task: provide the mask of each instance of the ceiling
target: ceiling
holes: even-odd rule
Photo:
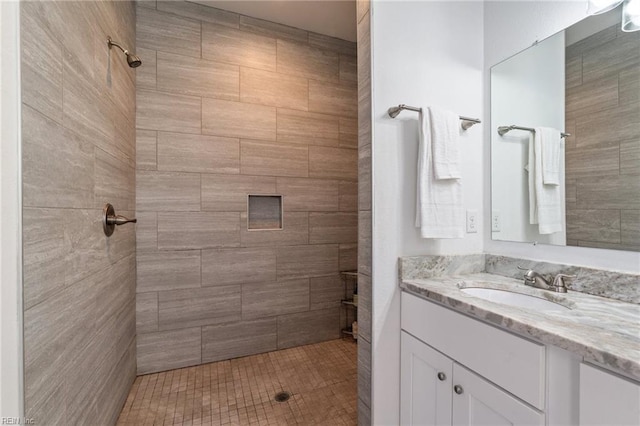
[[[270,21],[314,32],[354,42],[356,41],[356,0],[237,0],[233,1],[227,0],[189,0],[192,2],[230,11],[245,15]]]

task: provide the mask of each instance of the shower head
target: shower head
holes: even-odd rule
[[[388,115],[392,118],[393,118],[397,117],[402,110],[403,108],[400,106],[396,106],[394,107],[390,107],[388,110]]]
[[[128,65],[132,68],[136,68],[140,66],[142,62],[139,57],[134,54],[129,52],[128,50],[124,48],[118,43],[112,40],[111,37],[107,37],[107,41],[109,48],[114,46],[120,49],[126,56]]]
[[[125,51],[127,58],[128,65],[132,68],[136,68],[140,66],[142,62],[139,57],[135,55]]]

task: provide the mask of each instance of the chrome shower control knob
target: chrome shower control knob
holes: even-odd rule
[[[458,385],[455,385],[454,388],[454,392],[459,395],[463,394],[463,390],[462,386]]]
[[[446,379],[446,374],[443,372],[438,372],[437,374],[437,378],[441,381],[447,380]]]

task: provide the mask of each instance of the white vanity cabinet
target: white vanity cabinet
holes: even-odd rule
[[[578,408],[579,358],[565,351],[534,342],[403,291],[401,315],[401,425],[578,425]]]
[[[624,425],[635,426],[640,425],[640,383],[638,383],[591,365],[583,363],[580,366],[580,425],[616,425],[620,426]]]
[[[401,425],[490,425],[494,426],[509,425],[545,425],[544,414],[525,404],[502,389],[479,376],[404,331],[401,336],[402,345],[401,378]]]

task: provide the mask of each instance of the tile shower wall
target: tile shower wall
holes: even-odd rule
[[[637,119],[640,115],[640,33],[623,33],[618,24],[605,29],[566,48],[566,129],[575,136],[566,139],[566,177],[567,245],[640,251],[640,203],[637,195],[640,190],[640,129],[637,124]]]
[[[340,337],[340,301],[343,296],[339,271],[357,268],[358,175],[356,44],[188,2],[140,2],[137,11],[137,50],[146,63],[138,71],[137,100],[137,288],[138,373],[143,374],[296,346]],[[247,194],[282,194],[284,209],[284,230],[247,230]]]
[[[372,282],[371,274],[372,252],[372,195],[371,172],[372,168],[371,145],[372,141],[371,124],[371,61],[370,2],[366,0],[357,0],[358,66],[358,153],[359,157],[358,172],[358,208],[359,212],[358,253],[359,306],[358,313],[359,332],[358,357],[358,424],[364,426],[371,424],[371,342]]]
[[[132,2],[21,2],[22,167],[23,171],[24,355],[25,415],[37,424],[114,424],[135,376],[135,234],[133,225],[122,226],[108,239],[102,231],[101,216],[104,203],[111,202],[120,214],[133,215],[135,204],[135,75],[122,54],[109,51],[106,41],[108,35],[135,50],[135,8]]]

